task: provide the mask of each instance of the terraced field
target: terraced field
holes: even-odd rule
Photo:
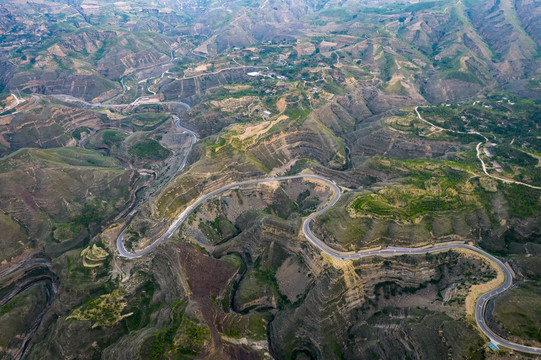
[[[167,0],[19,2],[8,0],[0,4],[0,329],[0,357],[20,359],[64,358],[348,359],[367,358],[523,358],[539,346],[538,326],[541,192],[539,133],[540,106],[539,7],[535,1],[374,1],[259,3],[218,0],[180,3]],[[508,346],[498,356],[487,345],[488,340]]]

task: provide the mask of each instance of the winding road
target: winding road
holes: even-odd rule
[[[129,221],[118,237],[116,243],[120,256],[130,259],[138,258],[148,254],[157,248],[159,244],[169,239],[195,209],[206,201],[219,194],[231,189],[254,184],[285,181],[296,179],[312,179],[324,183],[334,190],[334,197],[321,209],[307,217],[302,223],[302,230],[307,240],[321,251],[334,259],[345,260],[351,260],[379,256],[419,255],[456,249],[467,249],[475,252],[494,262],[504,273],[504,282],[496,288],[480,296],[476,302],[475,311],[475,320],[480,329],[492,342],[513,350],[533,354],[541,355],[541,348],[534,347],[517,344],[502,338],[493,332],[488,326],[486,320],[486,309],[489,301],[512,287],[512,274],[508,267],[499,260],[482,249],[462,243],[442,243],[431,246],[412,248],[404,248],[392,247],[362,250],[358,252],[343,252],[335,250],[327,245],[313,233],[310,227],[313,219],[327,211],[337,203],[341,196],[341,189],[332,181],[319,175],[309,174],[298,174],[300,175],[249,180],[229,184],[201,196],[182,211],[165,232],[148,246],[135,252],[130,252],[125,248],[123,240]],[[186,165],[188,156],[197,140],[197,135],[192,131],[181,126],[179,117],[175,124],[178,129],[191,135],[191,143],[183,161],[179,167],[178,172],[182,171]],[[483,141],[477,144],[477,156],[482,165],[484,173],[490,177],[505,182],[541,189],[532,185],[491,175],[487,172],[485,164],[480,156],[480,147]],[[129,106],[132,104],[94,104],[66,95],[55,95],[55,97],[65,101],[74,101],[95,107]],[[416,106],[415,111],[419,119],[442,131],[453,131],[439,127],[422,118]],[[457,133],[481,135],[487,143],[488,139],[479,132],[465,132],[455,131]],[[186,103],[178,102],[162,102],[162,104],[178,104],[190,108]]]
[[[310,226],[313,219],[327,211],[338,202],[341,196],[340,188],[333,182],[319,175],[307,174],[300,175],[250,180],[242,182],[237,182],[227,185],[201,196],[184,210],[169,227],[167,231],[150,245],[145,248],[133,253],[126,251],[123,241],[124,230],[117,239],[117,247],[121,256],[132,259],[141,257],[151,252],[161,243],[167,240],[180,226],[197,207],[213,197],[230,189],[248,185],[278,181],[285,181],[295,179],[312,179],[322,181],[334,190],[334,197],[325,207],[307,217],[303,222],[302,229],[307,240],[326,254],[335,259],[346,260],[360,259],[375,256],[419,255],[456,249],[467,249],[478,253],[492,261],[503,271],[505,278],[503,283],[498,287],[484,294],[478,298],[475,308],[475,320],[482,332],[493,342],[514,350],[534,354],[541,354],[541,348],[532,347],[514,343],[504,339],[494,333],[488,326],[485,319],[486,308],[489,301],[493,298],[512,287],[512,275],[508,267],[495,257],[480,248],[461,243],[450,243],[436,244],[429,247],[407,248],[388,247],[384,249],[364,250],[357,252],[340,252],[328,246],[312,232]]]
[[[307,217],[302,224],[302,230],[306,239],[320,250],[332,258],[342,260],[351,260],[379,256],[419,255],[456,249],[467,249],[475,252],[494,262],[504,273],[504,281],[501,285],[479,297],[475,307],[475,320],[480,329],[492,342],[517,351],[541,355],[541,348],[532,347],[514,343],[504,339],[493,332],[488,326],[485,318],[487,305],[490,300],[512,287],[512,274],[508,267],[499,260],[482,249],[462,243],[444,243],[431,246],[412,248],[404,248],[392,247],[363,250],[356,252],[343,252],[335,250],[327,245],[313,233],[310,226],[313,219],[327,211],[337,203],[341,196],[341,189],[332,181],[319,175],[309,174],[301,174],[292,176],[257,179],[240,182],[231,183],[201,196],[194,202],[186,207],[176,218],[165,233],[145,248],[134,252],[128,252],[124,246],[123,236],[126,230],[125,228],[117,238],[117,247],[121,256],[131,259],[139,258],[150,253],[161,243],[171,237],[174,233],[197,207],[213,197],[228,190],[248,185],[296,179],[312,179],[323,182],[334,190],[334,196],[323,208]]]
[[[199,197],[196,201],[191,204],[175,219],[166,232],[157,239],[151,244],[145,248],[133,253],[127,251],[124,246],[123,237],[125,230],[121,233],[117,239],[117,247],[121,256],[131,259],[141,257],[151,252],[161,243],[170,238],[173,234],[187,218],[197,207],[211,198],[219,194],[231,189],[243,186],[255,184],[289,180],[293,179],[308,178],[316,179],[324,182],[333,188],[335,192],[333,200],[322,209],[315,213],[305,220],[303,227],[308,225],[314,217],[326,211],[336,203],[340,197],[340,190],[336,184],[327,179],[317,175],[306,174],[304,175],[299,175],[283,177],[258,179],[250,180],[242,182],[236,182],[222,187]],[[317,243],[314,243],[317,247],[324,246],[329,252],[333,250],[325,245],[325,244],[315,237]]]
[[[0,114],[4,115],[0,115],[0,118],[11,116],[18,114],[18,113],[25,112],[35,107],[35,106],[39,101],[40,100],[39,96],[35,95],[31,95],[34,101],[34,102],[26,107],[26,108],[19,110],[6,114],[5,115],[4,113],[14,109],[22,102],[26,101],[25,100],[21,101],[14,95],[16,94],[11,94],[16,97],[15,98],[17,102],[18,103],[14,106],[4,110],[0,111]]]
[[[74,97],[70,95],[60,94],[54,94],[50,96],[58,100],[66,102],[76,102],[90,107],[107,108],[124,107],[135,106],[139,105],[139,102],[146,97],[141,97],[128,104],[124,103],[122,104],[114,104],[92,103],[79,98]],[[158,101],[160,102],[151,103],[151,105],[158,105],[162,104],[169,105],[176,105],[189,106],[181,101]]]

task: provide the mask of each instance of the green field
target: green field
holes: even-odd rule
[[[137,143],[129,148],[129,154],[141,159],[146,160],[151,160],[155,161],[164,160],[169,157],[172,153],[170,150],[164,147],[157,141],[152,139],[147,139]]]
[[[358,196],[350,203],[350,208],[358,214],[381,216],[387,216],[401,220],[412,220],[431,213],[439,213],[462,208],[468,205],[473,205],[473,201],[464,201],[463,194],[470,193],[473,188],[468,182],[471,175],[457,167],[443,165],[426,171],[427,164],[423,165],[412,162],[405,162],[399,165],[407,167],[412,171],[404,182],[391,187],[385,187],[373,193],[366,193]]]
[[[118,144],[122,142],[127,136],[127,135],[119,131],[115,130],[106,130],[102,132],[102,137],[103,143],[104,143],[109,146],[113,146]]]
[[[141,113],[137,113],[129,117],[129,119],[134,127],[138,130],[147,131],[153,130],[162,124],[170,118],[170,114],[151,112],[145,112]]]
[[[537,315],[541,314],[541,287],[532,283],[528,284],[527,283],[508,291],[497,299],[495,307],[495,318],[503,327],[507,331],[513,336],[527,340],[534,341],[538,344],[541,344],[541,318]]]

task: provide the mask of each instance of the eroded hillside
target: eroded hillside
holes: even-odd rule
[[[508,271],[515,286],[483,304],[481,320],[501,339],[530,349],[541,346],[539,327],[541,243],[541,102],[539,2],[526,0],[285,2],[191,1],[36,1],[0,3],[0,250],[0,334],[0,355],[7,359],[77,358],[82,359],[357,359],[361,358],[472,359],[529,356],[517,351],[493,352],[475,314],[476,300],[502,285]]]

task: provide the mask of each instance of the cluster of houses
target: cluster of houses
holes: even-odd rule
[[[263,77],[274,78],[280,80],[286,80],[289,79],[285,76],[278,75],[274,72],[268,72],[266,73],[258,71],[256,72],[248,72],[246,75],[253,77]]]

